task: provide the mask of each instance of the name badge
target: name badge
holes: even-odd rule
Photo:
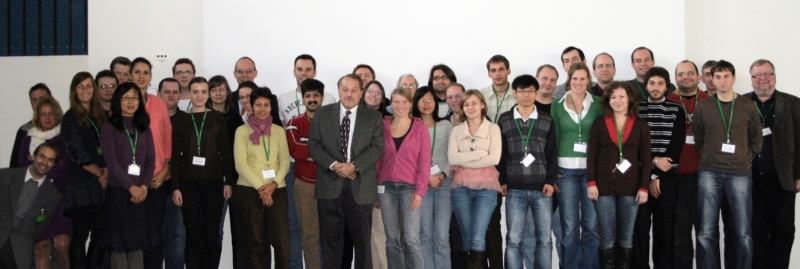
[[[685,143],[688,144],[694,145],[695,143],[694,136],[692,135],[687,135],[686,138]]]
[[[381,185],[377,186],[378,190],[377,188],[379,194],[381,194],[385,192],[385,186],[379,186]]]
[[[585,153],[587,152],[587,144],[582,142],[576,142],[573,148],[574,152]]]
[[[265,179],[267,179],[276,177],[276,174],[274,169],[269,169],[271,170],[263,170],[262,173],[262,177]]]
[[[722,146],[721,151],[727,153],[731,153],[731,154],[735,153],[735,145],[733,144],[723,143]]]
[[[772,128],[767,127],[762,129],[762,136],[767,136],[772,134],[771,129]]]
[[[42,213],[43,214],[37,215],[35,222],[37,223],[41,223],[45,221],[46,219],[46,215]]]
[[[131,164],[128,168],[128,174],[131,175],[136,176],[140,176],[140,166],[139,166],[135,164]]]
[[[433,165],[430,170],[430,175],[435,175],[441,172],[440,167],[439,169],[438,165]]]
[[[103,155],[103,153],[102,148],[98,146],[97,148],[96,146],[97,155]]]
[[[631,167],[631,163],[625,159],[622,159],[620,163],[616,165],[616,169],[614,170],[618,170],[623,174]],[[613,170],[612,171],[613,173]]]
[[[519,163],[523,164],[526,168],[527,167],[535,161],[535,157],[532,156],[532,154],[527,154],[525,158]]]
[[[205,164],[206,158],[197,156],[194,156],[192,162],[193,165],[200,166],[205,166]]]

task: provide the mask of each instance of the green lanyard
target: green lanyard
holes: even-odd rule
[[[136,153],[138,142],[138,131],[137,133],[135,129],[135,140],[131,139],[130,133],[126,125],[123,122],[123,126],[125,129],[127,136],[132,147],[132,156],[133,154],[132,160],[133,164],[136,164]]]
[[[578,141],[581,142],[582,140],[582,125],[581,127],[582,119],[581,112],[587,108],[583,108],[582,111],[577,111],[577,108],[571,94],[568,96],[577,114],[578,120],[578,124],[577,122],[578,128],[578,137],[579,135]],[[589,98],[589,96],[584,97],[587,98]]]
[[[436,132],[437,122],[434,122],[433,133],[433,138],[431,142],[431,155],[433,155],[435,146],[436,134]]]
[[[95,130],[98,137],[99,139],[100,135],[99,130],[88,115],[86,115],[86,118],[87,120],[92,126]]]
[[[498,96],[497,92],[494,88],[494,85],[492,85],[492,90],[493,90],[495,94],[497,107],[496,108],[496,114],[494,118],[494,122],[496,123],[498,118],[500,114],[499,113],[501,109],[501,107],[504,101],[508,95],[508,90],[506,90],[502,99],[498,98]]]
[[[266,154],[268,167],[270,167],[270,158],[269,158],[271,150],[271,140],[268,140],[269,146],[264,145],[266,144],[264,137],[267,135],[262,135],[262,145],[264,148],[264,150],[265,154]]]
[[[194,113],[195,112],[191,111],[192,122],[194,126],[196,132],[197,140],[197,144],[198,156],[200,156],[200,148],[201,144],[202,132],[203,131],[206,118],[208,110],[208,108],[206,108],[204,114],[201,125],[200,129],[198,130],[196,122],[194,117]]]
[[[522,139],[524,148],[524,155],[527,156],[528,154],[528,146],[533,127],[535,123],[535,119],[532,119],[527,136],[523,136],[520,126],[517,120],[515,119],[514,121],[520,135]]]
[[[623,159],[623,145],[624,131],[626,127],[627,123],[627,116],[625,122],[623,125],[623,131],[621,132],[619,131],[618,124],[615,116],[614,120],[615,126],[615,130],[617,134],[618,141],[619,155],[620,161],[624,160]]]
[[[300,103],[301,103],[298,96],[297,97],[297,93],[295,90],[295,94],[296,100],[295,105],[297,110],[298,116],[301,114],[299,107],[300,107]]]
[[[647,96],[644,91],[643,91],[641,86],[639,82],[637,81],[639,80],[634,79],[636,85],[640,93],[643,97],[643,98],[647,98]]]
[[[770,107],[766,113],[766,117],[764,116],[765,114],[762,114],[760,107],[756,102],[755,100],[753,101],[756,106],[762,122],[762,127],[766,127],[765,125],[766,118],[767,117],[769,116],[774,106],[775,102],[772,103]]]
[[[730,111],[731,111],[728,122],[726,122],[724,118],[724,114],[722,109],[720,100],[719,100],[718,96],[715,96],[717,101],[720,112],[721,117],[724,127],[725,125],[726,131],[727,143],[730,143],[730,131],[732,123],[732,120],[734,112],[735,100],[735,95],[731,103],[731,107]]]
[[[686,119],[688,124],[691,126],[692,120],[684,102],[683,97],[683,96],[679,94],[679,98],[681,102],[682,107],[685,113]],[[695,100],[694,109],[698,108],[697,107],[699,96],[699,89],[698,92],[695,96]]]

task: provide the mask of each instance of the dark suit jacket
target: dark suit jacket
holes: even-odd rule
[[[800,179],[800,129],[800,98],[786,93],[780,92],[776,90],[774,94],[775,96],[775,109],[774,126],[772,130],[773,159],[775,160],[779,182],[784,189],[794,192],[794,179]],[[752,92],[743,95],[751,99],[754,93]]]
[[[43,178],[44,182],[39,188],[33,203],[28,211],[21,227],[14,229],[13,225],[15,217],[14,212],[17,206],[24,183],[26,173],[30,166],[25,167],[0,169],[0,247],[10,240],[18,269],[29,269],[34,268],[33,250],[34,240],[44,232],[56,211],[61,199],[60,194],[49,178]],[[36,219],[43,209],[46,217],[44,222],[36,223]]]
[[[357,204],[371,204],[377,202],[377,176],[375,165],[383,154],[384,144],[383,115],[379,112],[362,105],[357,108],[350,155],[351,160],[359,169],[357,177],[352,183],[352,191]],[[343,161],[340,128],[340,102],[320,107],[316,113],[311,125],[308,143],[308,147],[312,157],[318,165],[315,193],[315,199],[334,199],[340,196],[344,180],[350,180],[338,176],[334,171],[328,168],[334,161]]]
[[[279,107],[278,106],[278,99],[275,94],[271,94],[269,99],[271,104],[273,108],[270,113],[272,117],[272,123],[277,125],[283,127],[283,123],[281,121],[279,117],[280,110],[275,108]],[[240,116],[240,111],[239,103],[240,99],[238,95],[238,90],[232,92],[229,98],[232,103],[232,107],[237,111],[238,111]]]

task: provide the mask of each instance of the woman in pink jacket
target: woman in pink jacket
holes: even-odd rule
[[[385,147],[383,155],[376,165],[378,173],[378,196],[383,218],[387,241],[386,250],[389,268],[423,268],[423,255],[420,240],[421,203],[426,192],[431,168],[431,145],[428,129],[421,119],[411,117],[411,92],[403,87],[393,90],[391,97],[391,103],[394,110],[394,115],[385,117],[384,124],[384,135]],[[403,251],[402,236],[408,251]]]

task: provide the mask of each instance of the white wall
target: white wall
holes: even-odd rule
[[[203,56],[203,2],[190,0],[171,0],[167,1],[151,0],[125,1],[119,0],[89,0],[89,67],[93,74],[104,69],[108,69],[111,61],[118,56],[125,56],[132,60],[137,57],[145,57],[151,62],[153,75],[150,90],[154,94],[161,79],[172,76],[171,68],[178,58],[189,58],[194,62],[198,76],[202,75],[205,66]],[[156,60],[156,54],[168,54],[168,59],[164,61]]]
[[[400,74],[413,73],[423,85],[427,83],[429,69],[433,64],[444,63],[453,68],[460,82],[469,88],[483,88],[490,84],[485,66],[487,60],[494,54],[502,54],[509,58],[513,77],[526,73],[533,73],[540,64],[550,63],[561,69],[560,54],[565,47],[573,45],[583,49],[589,62],[597,54],[604,51],[611,53],[617,60],[618,78],[627,80],[635,76],[628,60],[633,49],[644,44],[654,50],[659,64],[673,66],[684,57],[683,21],[674,19],[683,17],[683,3],[672,1],[643,2],[637,1],[599,2],[592,1],[476,2],[467,4],[461,1],[400,1],[375,3],[360,1],[308,1],[303,3],[280,1],[233,0],[233,1],[204,1],[205,52],[206,72],[226,75],[230,81],[235,60],[246,54],[255,60],[259,73],[256,83],[269,86],[276,94],[292,90],[296,85],[291,72],[295,56],[305,53],[313,55],[317,60],[318,78],[327,85],[328,91],[335,91],[335,83],[342,75],[350,73],[358,63],[366,63],[375,68],[377,77],[387,88],[394,88]],[[647,14],[648,29],[637,23],[630,23],[631,14]],[[562,71],[561,82],[567,77]]]
[[[737,70],[737,79],[733,89],[738,93],[746,93],[752,91],[749,67],[756,60],[761,58],[771,60],[776,67],[777,90],[800,96],[800,91],[796,85],[800,85],[800,76],[796,75],[800,69],[797,64],[800,60],[800,54],[795,52],[800,45],[800,37],[796,27],[800,10],[800,2],[787,0],[763,2],[741,1],[734,2],[721,0],[703,1],[685,0],[686,11],[685,18],[686,57],[699,65],[709,59],[724,59],[731,62]],[[800,268],[800,247],[798,247],[800,233],[796,233],[790,268]],[[796,203],[796,217],[800,215],[800,198]]]
[[[87,70],[87,56],[37,56],[35,57],[0,57],[0,84],[0,91],[4,92],[4,97],[0,99],[0,141],[0,167],[7,167],[9,163],[16,132],[22,124],[32,119],[33,113],[29,99],[28,91],[34,85],[43,81],[51,90],[54,97],[58,100],[64,112],[69,109],[69,87],[73,76],[78,72]]]

